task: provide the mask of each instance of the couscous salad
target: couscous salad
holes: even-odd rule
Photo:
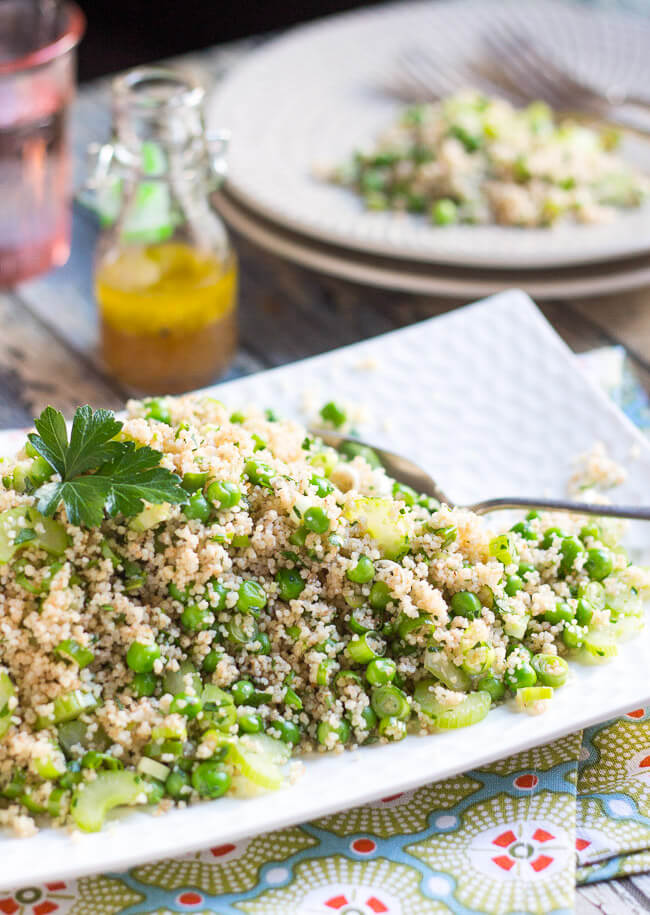
[[[547,105],[539,101],[519,110],[503,99],[488,97],[476,91],[463,91],[435,103],[411,106],[369,149],[361,150],[327,176],[334,182],[358,191],[368,210],[390,210],[425,214],[434,225],[444,226],[459,223],[541,227],[560,222],[597,223],[610,220],[621,209],[638,207],[650,192],[650,181],[625,161],[614,151],[621,136],[611,128],[596,130],[567,119],[558,120]]]
[[[69,435],[61,414],[47,407],[16,459],[3,461],[0,494],[0,822],[27,836],[46,821],[87,831],[99,830],[112,807],[141,804],[161,810],[227,794],[246,796],[283,786],[301,764],[286,765],[293,755],[399,740],[408,734],[458,728],[480,721],[497,702],[512,701],[513,711],[541,712],[570,675],[569,657],[600,663],[616,654],[618,640],[641,628],[647,571],[630,564],[609,526],[531,513],[506,532],[496,533],[476,514],[441,505],[388,478],[373,452],[358,446],[337,454],[297,424],[260,410],[232,412],[211,396],[194,395],[131,402],[123,422],[107,411],[77,410]]]

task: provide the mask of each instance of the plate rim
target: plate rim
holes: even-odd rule
[[[490,278],[491,271],[485,271],[485,278],[472,279],[459,266],[456,278],[418,272],[429,266],[450,271],[452,266],[416,262],[414,272],[409,273],[409,260],[384,258],[373,252],[349,251],[319,239],[304,236],[263,216],[257,216],[245,205],[233,200],[223,188],[214,198],[217,208],[229,226],[263,249],[308,269],[374,287],[424,295],[435,295],[450,299],[484,297],[501,293],[513,288],[513,280]],[[650,284],[650,253],[646,263],[637,267],[620,270],[620,262],[612,264],[606,276],[557,279],[553,276],[547,281],[537,275],[525,282],[518,276],[515,285],[525,290],[528,295],[543,300],[605,295],[632,291]],[[589,264],[574,265],[575,269],[589,269]],[[505,272],[497,270],[495,275]]]
[[[445,228],[427,227],[428,244],[396,248],[394,241],[364,238],[358,233],[343,235],[334,228],[325,227],[267,200],[258,197],[239,179],[231,157],[225,185],[230,194],[253,211],[301,235],[371,254],[390,256],[396,259],[416,260],[424,263],[486,268],[495,265],[504,269],[513,265],[507,259],[508,242],[523,232],[555,232],[559,227],[547,229],[524,229],[505,226],[457,227],[458,231],[468,232],[486,230],[501,232],[500,239],[485,253],[447,250],[441,253],[430,249],[435,240],[428,232],[444,232]],[[389,16],[399,10],[427,9],[432,5],[424,0],[409,0],[405,3],[392,3],[346,11],[296,26],[254,49],[235,65],[213,92],[208,104],[208,119],[223,121],[222,108],[233,88],[250,67],[260,66],[266,56],[285,53],[287,45],[291,46],[304,36],[309,40],[314,34],[352,22]],[[650,200],[638,211],[623,212],[622,217],[611,224],[614,229],[627,218],[642,217],[648,232],[627,233],[625,244],[613,242],[621,233],[607,233],[608,241],[597,239],[589,249],[571,253],[569,246],[552,253],[531,248],[524,254],[518,252],[516,268],[528,269],[584,265],[642,255],[650,251]],[[478,5],[476,0],[439,0],[437,8]],[[559,229],[568,235],[584,229],[588,231],[604,227],[569,225]],[[365,214],[371,216],[400,220],[401,214]],[[544,0],[557,7],[567,7],[556,0]]]

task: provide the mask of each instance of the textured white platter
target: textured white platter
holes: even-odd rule
[[[458,59],[481,55],[485,32],[504,21],[529,33],[537,33],[578,71],[597,84],[621,85],[626,78],[639,80],[650,37],[650,24],[609,13],[546,2],[531,4],[510,0],[495,3],[488,0],[444,0],[438,3],[412,2],[358,11],[298,28],[254,52],[227,77],[214,96],[209,111],[210,124],[232,130],[227,187],[232,194],[263,215],[298,232],[349,247],[400,258],[478,266],[517,268],[565,265],[628,256],[650,250],[650,205],[621,215],[613,225],[524,229],[489,226],[433,227],[423,217],[367,212],[354,193],[314,178],[314,166],[332,167],[345,160],[355,149],[368,147],[395,118],[402,104],[381,90],[404,50],[424,44],[440,56],[441,65],[456,68]],[[629,143],[626,154],[650,172],[650,143],[639,141]]]
[[[640,434],[584,376],[567,349],[526,296],[516,290],[371,341],[265,373],[217,386],[213,391],[231,406],[254,402],[299,417],[306,391],[318,404],[331,397],[366,404],[370,415],[363,432],[371,439],[409,454],[431,470],[451,496],[466,501],[489,495],[563,493],[571,456],[602,440],[615,458],[629,463],[629,476],[620,498],[638,504],[646,497],[650,466],[650,449]],[[222,799],[158,817],[134,811],[112,821],[103,833],[73,838],[63,831],[44,830],[29,840],[0,835],[0,887],[9,887],[103,871],[116,871],[146,860],[171,856],[307,820],[462,772],[635,708],[650,700],[650,680],[647,675],[650,646],[650,629],[622,647],[619,657],[606,667],[575,667],[574,679],[561,690],[547,713],[536,719],[502,706],[473,728],[306,761],[304,774],[292,787],[251,800]],[[2,433],[0,451],[8,452],[24,439],[24,432]],[[636,546],[650,554],[649,528],[638,525]]]
[[[256,214],[223,191],[215,196],[215,204],[228,225],[261,247],[283,258],[326,274],[381,288],[466,300],[488,295],[517,286],[539,301],[603,295],[637,289],[650,284],[650,256],[551,270],[514,271],[474,269],[384,257],[360,251],[348,250],[294,232]]]

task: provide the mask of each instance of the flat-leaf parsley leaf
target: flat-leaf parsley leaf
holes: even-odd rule
[[[31,433],[28,438],[35,449],[59,475],[62,480],[46,483],[37,490],[38,508],[43,514],[52,516],[62,501],[70,522],[75,525],[100,526],[106,514],[113,516],[120,513],[126,516],[136,515],[144,508],[144,502],[181,504],[187,501],[187,494],[180,484],[180,477],[160,465],[161,453],[147,446],[136,448],[135,443],[114,440],[124,425],[109,410],[92,411],[89,405],[77,409],[73,420],[69,442],[64,416],[49,405],[35,421],[36,433]]]

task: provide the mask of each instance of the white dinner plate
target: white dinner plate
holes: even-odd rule
[[[502,20],[527,33],[538,34],[586,78],[615,85],[636,77],[646,64],[650,25],[639,18],[541,0],[535,4],[512,0],[446,0],[404,3],[358,11],[297,28],[251,53],[220,85],[209,106],[209,125],[230,128],[233,136],[228,158],[228,191],[254,210],[295,231],[344,246],[394,257],[463,265],[514,268],[567,265],[628,256],[650,250],[650,205],[623,213],[610,225],[527,229],[493,226],[431,226],[423,216],[368,212],[354,192],[325,183],[314,176],[315,167],[332,167],[347,159],[355,149],[367,147],[397,116],[401,104],[381,89],[404,50],[425,44],[441,55],[441,66],[454,66],[458,57],[481,55],[485,32]],[[630,139],[624,153],[650,171],[650,142]]]
[[[285,259],[325,274],[376,287],[466,301],[516,287],[521,288],[538,301],[590,297],[634,290],[650,285],[650,255],[602,263],[553,269],[518,271],[492,270],[425,263],[421,261],[410,261],[346,249],[293,232],[255,213],[222,190],[214,196],[215,205],[229,226],[262,248]]]
[[[629,475],[619,497],[637,505],[647,498],[650,450],[641,434],[583,374],[571,354],[524,293],[513,291],[408,328],[315,358],[217,386],[213,393],[231,406],[254,402],[300,418],[306,394],[317,402],[332,398],[365,404],[369,417],[362,430],[368,439],[408,454],[430,470],[453,498],[469,501],[492,495],[563,493],[572,457],[602,440],[615,458],[629,465]],[[112,818],[102,833],[72,837],[62,830],[44,829],[31,839],[0,836],[0,886],[8,888],[95,872],[118,871],[146,860],[176,855],[307,820],[463,772],[632,709],[650,701],[650,629],[622,647],[619,657],[606,667],[575,667],[572,680],[560,690],[546,714],[532,718],[505,705],[491,712],[483,722],[471,728],[306,760],[304,775],[286,789],[248,800],[226,798],[158,816],[134,810]],[[5,452],[24,442],[24,433],[4,433],[0,444]],[[648,528],[637,524],[635,546],[650,553]]]

